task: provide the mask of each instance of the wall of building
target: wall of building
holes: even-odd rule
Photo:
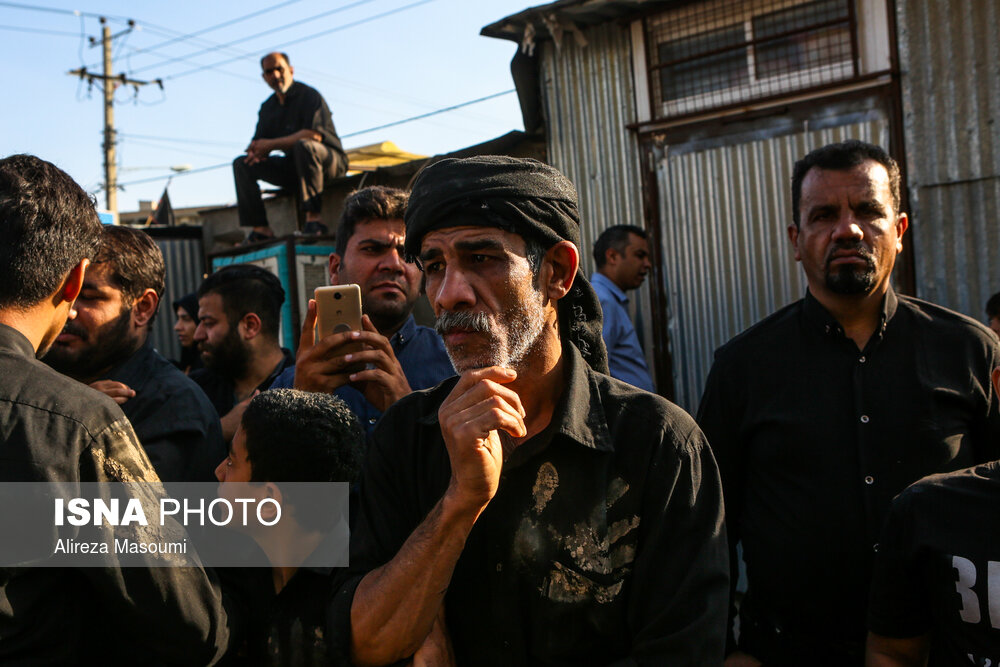
[[[205,267],[201,238],[193,236],[182,237],[176,228],[149,231],[163,255],[166,269],[165,278],[165,291],[161,299],[159,308],[150,333],[152,344],[166,358],[176,360],[180,358],[180,346],[173,328],[176,318],[172,303],[185,295],[196,291],[202,280]],[[177,236],[171,237],[171,232]]]
[[[594,241],[602,230],[616,224],[644,226],[639,152],[635,134],[626,127],[636,120],[629,33],[627,29],[616,23],[606,23],[584,31],[586,45],[579,44],[570,33],[564,36],[559,47],[549,40],[542,42],[541,85],[546,124],[548,161],[566,175],[578,188],[582,222],[581,229],[583,269],[588,276],[595,269],[591,254]],[[646,350],[648,364],[652,368],[652,323],[649,290],[647,285],[630,295],[633,314]]]
[[[994,0],[966,0],[946,2],[919,0],[897,0],[897,26],[911,220],[910,239],[914,245],[917,295],[983,321],[985,300],[1000,289],[1000,90],[1000,42],[995,38],[1000,20],[1000,5]]]

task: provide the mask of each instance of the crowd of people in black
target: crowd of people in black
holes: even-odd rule
[[[910,221],[900,209],[900,169],[883,148],[852,140],[815,149],[794,166],[788,239],[809,283],[806,294],[719,348],[696,417],[635,383],[614,378],[616,353],[630,375],[651,382],[625,310],[625,291],[639,286],[652,260],[644,230],[624,226],[597,243],[598,270],[589,281],[581,269],[580,219],[575,188],[557,169],[534,160],[492,156],[437,160],[422,170],[409,192],[381,186],[360,189],[346,200],[329,263],[330,283],[360,285],[364,309],[362,330],[316,335],[316,302],[310,301],[295,354],[279,344],[280,310],[286,294],[277,276],[255,265],[231,265],[207,276],[196,293],[172,302],[183,358],[171,364],[152,347],[149,332],[164,294],[165,262],[155,243],[142,230],[100,225],[91,199],[57,166],[27,154],[0,159],[0,482],[241,482],[269,487],[298,482],[351,484],[349,566],[252,568],[158,567],[47,568],[28,563],[0,568],[0,662],[13,664],[434,665],[995,665],[1000,658],[1000,436],[1000,341],[988,327],[939,306],[896,293],[890,277]],[[315,546],[317,508],[289,503],[288,521]],[[423,293],[437,316],[435,329],[416,325],[412,309]],[[990,319],[1000,322],[1000,297],[987,306]],[[616,326],[606,327],[601,313],[613,308]]]

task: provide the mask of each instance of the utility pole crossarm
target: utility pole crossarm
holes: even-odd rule
[[[110,75],[99,74],[95,72],[91,72],[85,67],[80,68],[68,71],[66,75],[76,76],[82,79],[87,79],[90,83],[94,80],[111,81],[118,84],[125,85],[141,86],[146,85],[158,85],[162,90],[163,86],[163,79],[143,80],[139,80],[128,78],[126,74]]]

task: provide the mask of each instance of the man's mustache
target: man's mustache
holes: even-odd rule
[[[830,249],[827,255],[826,261],[827,265],[834,259],[834,255],[838,252],[849,252],[854,253],[864,260],[870,266],[874,266],[875,260],[874,254],[859,240],[853,241],[837,241]]]
[[[455,312],[451,311],[446,311],[437,318],[435,324],[435,328],[439,335],[444,335],[454,329],[466,330],[476,332],[486,333],[490,331],[490,319],[486,314],[481,312],[459,311]]]
[[[74,335],[82,339],[86,339],[88,333],[86,329],[72,320],[68,320],[64,326],[61,333]]]

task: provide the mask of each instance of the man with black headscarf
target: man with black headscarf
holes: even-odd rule
[[[575,188],[559,171],[535,161],[496,156],[436,162],[417,177],[406,214],[406,253],[419,258],[438,327],[459,377],[398,401],[377,425],[360,487],[358,520],[352,536],[350,567],[331,608],[332,629],[358,664],[386,664],[450,642],[457,664],[635,664],[708,665],[722,663],[728,578],[720,483],[713,456],[693,419],[671,403],[607,376],[598,299],[579,270],[579,223]]]

